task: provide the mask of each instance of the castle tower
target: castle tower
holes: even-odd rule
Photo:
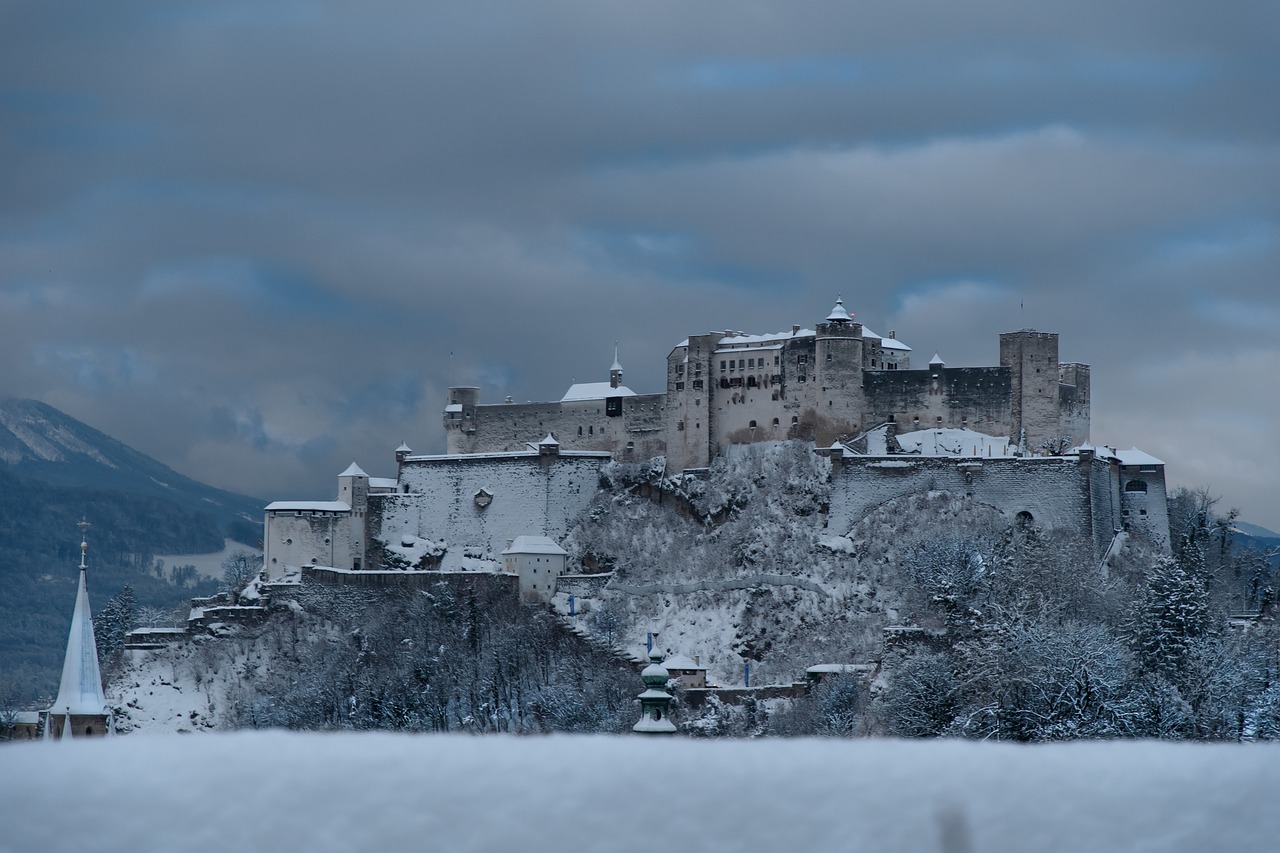
[[[1043,443],[1055,441],[1061,437],[1059,387],[1058,334],[1025,330],[1000,334],[1000,365],[1010,368],[1011,412],[1011,442],[1025,441],[1025,446],[1034,453]]]
[[[346,564],[353,568],[361,568],[366,547],[366,521],[368,505],[369,476],[354,462],[338,476],[339,487],[337,500],[347,504],[350,508],[348,539],[350,543]],[[340,543],[335,543],[332,552],[335,564],[339,561],[343,555]]]
[[[623,369],[619,361],[617,342],[615,342],[615,357],[612,365],[610,369],[610,388],[616,388],[620,387],[622,383]]]
[[[109,732],[111,714],[104,695],[88,596],[86,555],[88,546],[85,537],[90,523],[82,519],[78,526],[82,528],[81,556],[78,586],[59,689],[56,699],[45,714],[46,737],[55,736],[52,729],[59,728],[56,736],[64,739],[68,737],[103,736]]]
[[[818,446],[828,446],[832,441],[861,432],[864,404],[863,383],[864,344],[862,326],[854,320],[839,296],[824,322],[817,325],[814,346],[811,393],[812,397],[813,438]],[[801,389],[792,387],[793,393],[800,395]]]
[[[450,454],[461,454],[475,452],[476,438],[476,429],[475,424],[476,410],[479,400],[479,388],[470,386],[455,386],[449,388],[447,403],[443,418],[443,423],[446,433],[446,452]]]

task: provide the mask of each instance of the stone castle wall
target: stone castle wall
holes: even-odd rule
[[[970,495],[974,500],[996,507],[1012,522],[1022,513],[1030,513],[1032,523],[1046,530],[1063,529],[1090,535],[1093,525],[1089,470],[1074,457],[1040,458],[984,458],[900,456],[846,458],[834,474],[828,528],[833,534],[847,534],[857,522],[886,501],[930,490],[944,490],[957,495]]]
[[[625,460],[640,460],[662,455],[665,451],[665,394],[653,394],[616,398],[621,400],[621,415],[607,415],[605,400],[589,401],[478,405],[471,407],[472,418],[459,418],[454,427],[446,420],[447,449],[450,454],[522,452],[528,450],[528,443],[536,443],[548,434],[552,434],[564,450],[610,452]]]
[[[544,535],[561,540],[572,522],[586,507],[598,489],[601,467],[610,459],[607,453],[566,453],[542,458],[537,453],[409,458],[402,462],[400,476],[401,492],[369,496],[369,539],[395,541],[406,536],[446,542],[450,549],[464,549],[481,558],[497,560],[509,540],[523,534]],[[476,500],[482,490],[489,498]]]

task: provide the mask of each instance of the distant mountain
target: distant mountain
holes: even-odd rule
[[[1259,525],[1247,522],[1237,520],[1233,525],[1239,532],[1243,533],[1252,538],[1265,539],[1273,539],[1280,540],[1280,533],[1268,529]]]
[[[21,479],[42,481],[55,486],[91,488],[159,498],[195,513],[209,515],[227,537],[255,545],[260,534],[265,501],[217,489],[191,479],[45,403],[31,399],[0,399],[0,462]]]
[[[222,550],[226,537],[255,546],[261,539],[264,501],[214,488],[191,479],[46,404],[31,400],[0,400],[0,688],[7,681],[29,696],[47,695],[55,691],[74,600],[80,533],[75,524],[84,516],[89,520],[89,590],[95,613],[127,583],[134,589],[138,605],[168,610],[182,605],[189,596],[212,593],[216,583],[173,574],[174,567],[157,566],[154,555],[213,553]]]

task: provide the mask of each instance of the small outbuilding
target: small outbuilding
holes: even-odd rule
[[[565,573],[568,553],[548,536],[523,535],[514,539],[502,553],[504,569],[507,573],[517,575],[519,579],[519,594],[522,602],[531,603],[549,602],[555,593],[557,578]]]
[[[667,669],[671,678],[678,679],[684,688],[705,688],[707,684],[706,680],[707,668],[688,656],[680,654],[669,656],[661,665]]]

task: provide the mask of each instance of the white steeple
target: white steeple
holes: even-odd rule
[[[87,591],[86,572],[87,543],[84,538],[89,523],[83,519],[78,525],[82,530],[80,573],[76,598],[58,696],[49,710],[54,713],[93,715],[102,715],[106,707]]]
[[[618,353],[618,344],[615,340],[615,356],[610,371],[610,384],[611,388],[618,388],[622,381],[623,369],[620,363]]]

